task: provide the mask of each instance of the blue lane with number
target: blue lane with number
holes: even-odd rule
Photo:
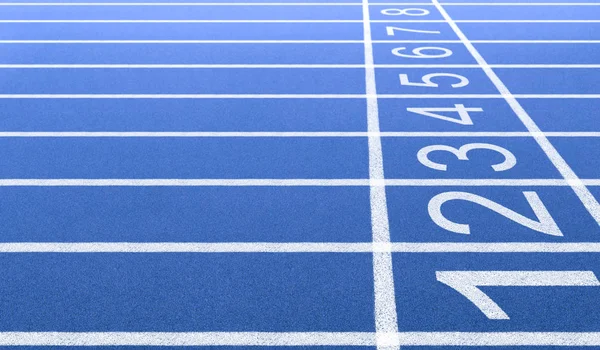
[[[42,4],[0,1],[0,227],[0,265],[4,274],[0,290],[0,344],[39,350],[40,339],[54,349],[66,344],[91,345],[106,332],[160,332],[119,334],[112,345],[120,348],[138,338],[146,349],[150,338],[171,345],[188,345],[180,339],[238,342],[221,349],[284,349],[261,343],[261,337],[307,349],[375,349],[395,337],[375,331],[406,332],[400,337],[403,349],[531,349],[558,345],[575,350],[585,339],[600,348],[600,289],[598,257],[600,230],[596,201],[600,200],[600,134],[597,68],[525,65],[600,64],[598,52],[600,5],[594,0],[592,5],[542,5],[540,0],[519,5],[485,5],[493,0],[443,0],[441,4],[502,82],[478,65],[477,58],[432,2],[401,1],[369,4],[371,43],[365,30],[363,2],[340,0],[307,2],[258,0],[255,5],[210,1],[151,1]],[[369,178],[380,174],[380,163],[387,182]],[[372,189],[385,184],[385,197]],[[391,271],[385,258],[391,249]],[[373,54],[374,74],[367,65]]]
[[[457,178],[465,179],[474,178],[482,179],[489,178],[560,178],[560,175],[548,160],[544,158],[544,154],[534,140],[529,138],[452,138],[436,137],[435,139],[429,138],[384,138],[382,142],[383,146],[383,153],[387,176],[394,178],[416,178],[420,179]],[[468,153],[468,160],[459,160],[454,152],[463,147],[472,148]],[[434,164],[424,165],[425,159],[437,164],[445,164],[446,170],[440,171]],[[496,146],[502,147],[504,154],[497,151]],[[492,166],[499,166],[505,170],[499,171]],[[418,153],[423,149],[430,150],[426,153]],[[513,157],[517,162],[511,163]],[[415,157],[420,154],[423,158]]]
[[[383,23],[377,22],[375,23],[371,23],[372,33],[372,40],[384,40],[455,40],[456,36],[450,27],[447,23],[428,22],[424,23]]]
[[[564,187],[498,186],[500,187],[485,186],[485,180],[484,185],[475,187],[450,187],[446,186],[434,187],[393,187],[388,189],[388,205],[390,213],[390,229],[392,241],[399,242],[553,242],[600,242],[600,229],[570,188]],[[434,222],[430,210],[431,200],[441,194],[450,192],[467,193],[476,196],[495,202],[530,219],[535,219],[536,215],[529,200],[525,196],[524,192],[534,192],[550,214],[559,230],[561,235],[549,230],[538,231],[497,213],[486,206],[467,200],[450,199],[442,203],[442,215],[452,222],[470,225],[470,235],[440,227],[440,221]]]
[[[421,58],[428,57],[432,60],[435,60],[436,64],[475,64],[477,63],[462,44],[445,44],[396,43],[392,44],[386,43],[376,43],[373,48],[376,64],[415,64]]]
[[[460,98],[431,99],[426,101],[417,98],[397,99],[378,99],[380,125],[381,131],[392,132],[459,132],[463,131],[484,132],[491,132],[499,130],[511,132],[527,132],[526,128],[514,115],[509,105],[502,99],[472,99]],[[460,109],[468,113],[469,119],[463,119],[457,114]],[[435,114],[438,109],[453,110],[449,113],[439,112],[439,116]],[[422,114],[424,112],[434,113],[434,116]]]
[[[375,72],[378,85],[378,93],[383,94],[428,94],[434,91],[438,94],[494,94],[498,92],[493,85],[482,71],[476,68],[446,68],[442,70],[434,68],[413,68],[409,69],[393,68],[381,68]],[[423,81],[426,76],[428,81]]]
[[[443,20],[443,16],[438,12],[433,4],[429,5],[407,6],[402,5],[398,6],[391,4],[383,5],[371,4],[369,8],[371,20],[379,21],[412,20]],[[390,25],[394,25],[391,22]]]
[[[434,256],[418,254],[394,254],[394,266],[397,298],[398,304],[400,329],[404,331],[413,331],[514,332],[553,332],[574,332],[597,331],[600,320],[599,314],[589,312],[598,302],[600,295],[600,288],[596,286],[566,287],[548,286],[550,287],[488,286],[480,288],[511,318],[508,320],[490,319],[455,289],[436,280],[436,271],[487,270],[518,271],[535,271],[539,270],[560,271],[585,270],[600,274],[598,260],[594,255],[564,254],[558,260],[547,254],[438,254]]]

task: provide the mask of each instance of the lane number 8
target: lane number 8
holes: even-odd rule
[[[406,15],[409,16],[425,16],[430,14],[430,11],[429,11],[425,9],[416,8],[398,9],[391,8],[389,9],[385,9],[381,11],[382,14],[392,16]]]

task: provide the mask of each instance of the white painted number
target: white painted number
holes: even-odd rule
[[[554,236],[563,236],[561,231],[536,192],[524,191],[523,194],[531,207],[538,221],[533,220],[526,217],[495,202],[481,196],[466,192],[447,192],[441,193],[435,196],[429,201],[428,208],[429,215],[434,223],[446,230],[462,234],[470,234],[470,226],[467,224],[461,224],[450,221],[441,213],[441,206],[448,201],[457,200],[462,200],[478,204],[491,210],[519,224],[535,231]]]
[[[483,108],[467,108],[462,104],[455,104],[453,108],[407,108],[407,111],[418,114],[434,118],[462,125],[474,125],[468,112],[483,112]],[[453,118],[433,112],[457,112],[460,119]]]
[[[389,9],[385,9],[380,12],[385,15],[396,16],[402,15],[415,16],[425,16],[430,14],[430,11],[429,11],[425,9],[416,8],[412,8],[400,9],[391,8]]]
[[[450,49],[438,47],[419,47],[412,50],[413,55],[400,53],[401,51],[406,50],[406,47],[399,47],[395,48],[391,51],[393,55],[400,57],[411,58],[441,58],[448,57],[452,55],[452,51]],[[423,52],[424,51],[442,51],[439,53],[435,54]]]
[[[460,75],[448,73],[432,73],[422,76],[422,82],[410,82],[407,74],[399,74],[400,84],[407,86],[432,87],[439,87],[439,85],[431,80],[437,77],[446,77],[458,79],[460,81],[457,83],[451,84],[451,88],[459,88],[469,85],[469,80],[465,77]]]
[[[501,320],[506,320],[510,317],[490,297],[478,288],[481,286],[497,286],[501,287],[514,286],[540,287],[561,286],[600,286],[600,282],[592,271],[436,271],[436,279],[440,282],[455,290],[472,302],[488,319]]]
[[[440,31],[433,31],[421,30],[402,28],[398,27],[386,26],[386,32],[388,36],[395,36],[394,31],[398,31],[413,32],[417,33],[434,34],[440,34]]]
[[[432,145],[421,148],[417,154],[418,160],[424,165],[435,170],[446,171],[447,169],[447,165],[434,162],[429,159],[428,156],[430,152],[439,151],[444,151],[452,153],[460,160],[469,160],[467,153],[472,150],[479,149],[485,149],[497,152],[504,156],[504,162],[492,165],[493,170],[497,172],[509,170],[515,166],[517,162],[516,157],[511,152],[504,148],[496,145],[485,143],[469,143],[471,144],[466,144],[457,149],[453,147],[445,145]]]

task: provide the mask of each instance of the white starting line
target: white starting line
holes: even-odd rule
[[[267,332],[189,332],[183,333],[167,332],[1,332],[0,337],[0,346],[374,346],[385,338],[391,345],[402,346],[600,346],[600,333],[596,332],[404,332],[387,334],[367,332],[283,332],[279,333]]]

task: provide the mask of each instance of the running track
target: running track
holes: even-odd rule
[[[227,3],[211,2],[0,3],[0,326],[0,345],[40,347],[106,346],[255,348],[356,349],[482,349],[493,345],[495,349],[600,346],[600,2],[493,2],[482,0],[363,1]]]

